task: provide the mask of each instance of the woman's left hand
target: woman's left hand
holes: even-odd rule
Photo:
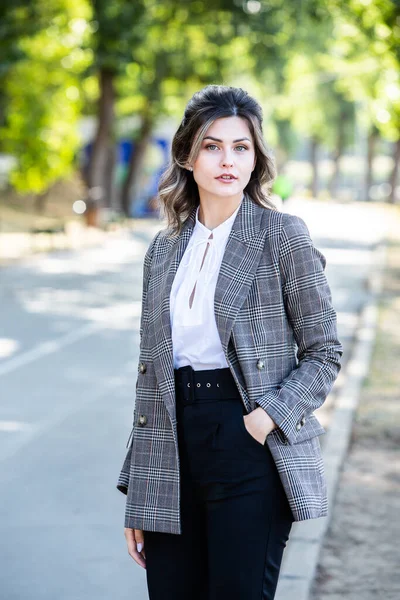
[[[258,407],[252,411],[248,414],[243,416],[245,426],[248,431],[262,446],[265,442],[266,436],[274,429],[278,427],[275,423],[262,407]]]

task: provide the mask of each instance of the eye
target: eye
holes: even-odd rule
[[[236,150],[241,149],[240,152],[242,152],[249,149],[248,148],[248,147],[244,145],[239,145],[235,147]],[[204,147],[207,149],[217,148],[217,145],[215,144],[209,144]]]

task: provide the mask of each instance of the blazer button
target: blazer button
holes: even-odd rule
[[[147,421],[147,416],[145,415],[140,415],[138,419],[138,425],[142,426],[146,425]]]
[[[257,364],[257,368],[260,370],[264,369],[265,365],[264,360],[263,362],[260,358],[260,360],[258,360]]]
[[[306,421],[306,419],[304,415],[303,415],[300,421],[300,422],[303,427]]]
[[[302,427],[302,423],[300,422],[299,421],[296,425],[296,430],[298,430],[298,432],[301,428]]]
[[[139,369],[141,373],[145,373],[147,369],[146,363],[140,363],[139,365]]]

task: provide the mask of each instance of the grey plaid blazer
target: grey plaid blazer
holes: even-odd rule
[[[214,301],[216,323],[225,355],[244,404],[249,412],[258,406],[263,407],[279,427],[267,435],[267,443],[275,462],[296,521],[325,516],[327,512],[327,495],[323,464],[318,436],[325,431],[312,412],[325,401],[341,368],[342,347],[337,337],[336,313],[332,305],[331,293],[324,271],[327,259],[314,246],[305,222],[297,216],[258,206],[245,194],[229,235],[218,277]],[[144,259],[139,361],[132,429],[126,445],[128,449],[116,487],[126,495],[125,527],[180,534],[180,479],[175,404],[175,388],[171,334],[169,297],[173,280],[195,224],[194,208],[176,237],[165,229],[158,232],[151,242]],[[266,365],[260,369],[260,360]]]

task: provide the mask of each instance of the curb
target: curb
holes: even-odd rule
[[[351,436],[354,418],[358,405],[363,382],[368,373],[375,339],[378,314],[378,304],[383,282],[383,270],[386,260],[386,243],[381,241],[374,253],[374,261],[368,280],[369,297],[361,311],[352,352],[347,365],[345,382],[338,393],[331,421],[324,442],[322,450],[324,461],[330,510],[327,517],[294,523],[292,529],[287,549],[285,553],[276,594],[276,600],[308,600],[309,598],[325,536],[328,530],[333,513],[336,493],[340,478],[340,474],[348,449]]]

